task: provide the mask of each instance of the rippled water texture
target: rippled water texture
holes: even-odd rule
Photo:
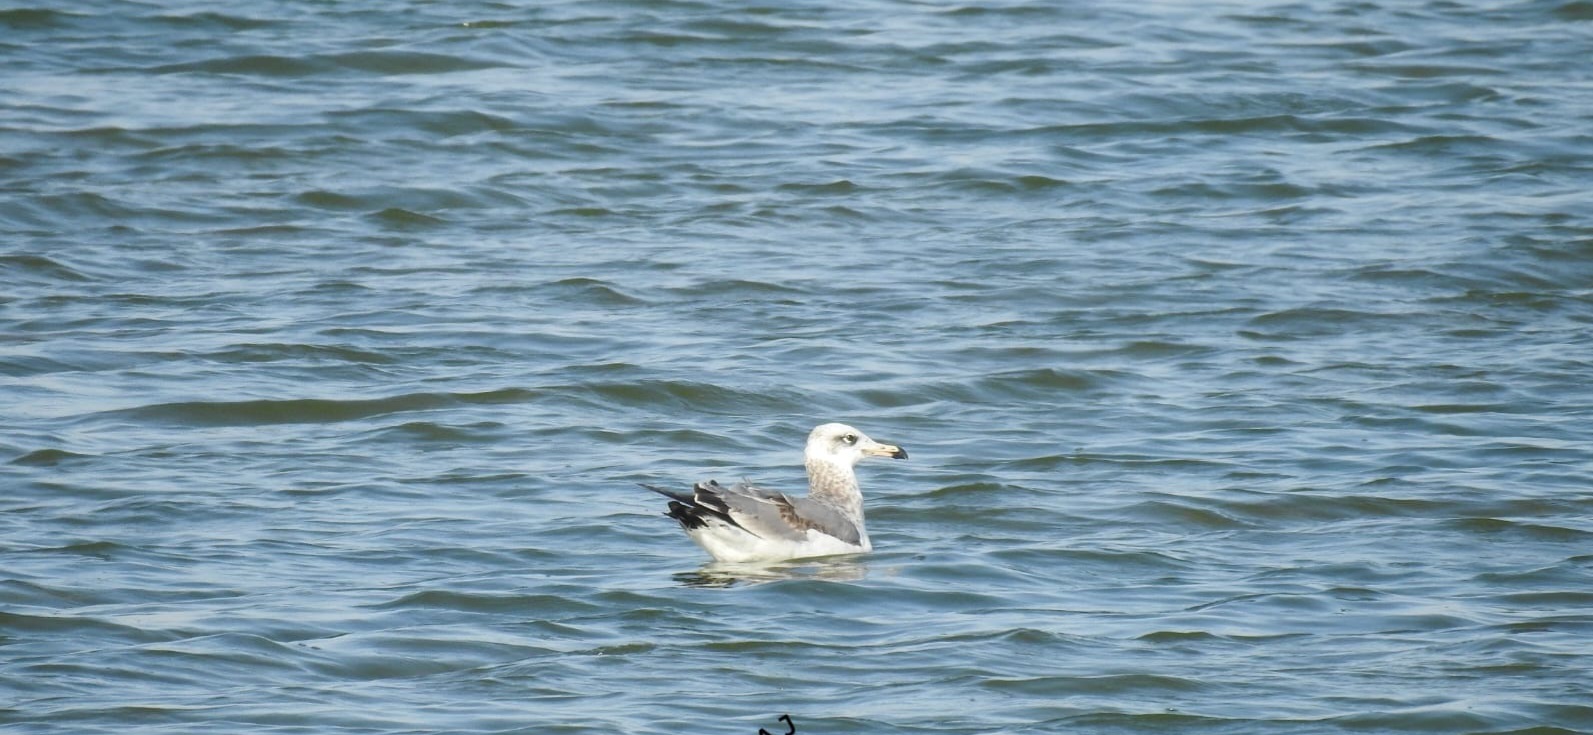
[[[0,728],[9,733],[785,733],[788,714],[800,733],[1593,733],[1593,2],[992,3],[472,2],[23,2],[0,5]],[[912,460],[862,468],[875,554],[761,570],[712,567],[635,482],[681,484],[712,476],[800,488],[799,441],[816,422],[842,420],[911,451]]]

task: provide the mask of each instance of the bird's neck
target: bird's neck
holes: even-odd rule
[[[846,512],[856,519],[862,519],[862,497],[856,476],[851,466],[837,463],[810,459],[805,463],[810,485],[809,497],[822,501]]]

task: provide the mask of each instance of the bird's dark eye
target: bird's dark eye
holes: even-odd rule
[[[847,434],[842,437],[843,442],[849,445],[856,444],[858,440],[857,435],[853,434]]]

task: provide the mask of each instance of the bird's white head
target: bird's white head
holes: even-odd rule
[[[854,466],[865,457],[876,456],[907,459],[907,452],[898,446],[877,442],[853,427],[839,423],[826,423],[814,428],[808,438],[805,455],[808,462],[819,462],[850,467]]]

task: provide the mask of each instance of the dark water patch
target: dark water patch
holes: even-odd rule
[[[104,604],[112,599],[101,590],[90,590],[55,584],[16,579],[0,580],[0,600],[8,609],[17,610],[29,608],[69,609]]]
[[[220,506],[195,496],[174,492],[141,492],[134,486],[128,488],[122,496],[102,501],[79,512],[62,514],[63,527],[79,529],[85,536],[97,536],[118,526],[139,527],[169,531],[180,526],[183,520],[202,513],[215,520],[251,515],[252,508],[246,505]],[[191,551],[179,545],[130,544],[100,549],[91,544],[84,548],[66,548],[69,552],[103,554],[107,558],[159,561],[171,557],[180,557]]]
[[[1513,537],[1525,540],[1555,543],[1571,543],[1584,542],[1593,536],[1593,529],[1576,528],[1547,523],[1545,519],[1534,522],[1520,519],[1487,517],[1471,517],[1451,520],[1446,523],[1449,527],[1466,533],[1487,537]]]
[[[222,57],[204,60],[161,65],[144,70],[154,74],[212,74],[296,78],[317,76],[335,71],[337,66],[325,58],[258,54]]]
[[[1071,467],[1093,465],[1124,466],[1139,471],[1164,471],[1175,474],[1187,474],[1191,472],[1225,468],[1231,465],[1223,461],[1164,457],[1122,453],[1114,454],[1086,451],[1081,448],[1071,451],[1054,454],[1014,459],[1007,464],[1010,468],[1028,471],[1051,471],[1067,469]],[[1079,437],[1078,441],[1086,441],[1088,437]]]
[[[1523,592],[1498,595],[1494,599],[1515,609],[1561,610],[1566,609],[1593,609],[1593,593],[1580,589],[1569,590],[1547,590],[1532,592]]]
[[[406,442],[415,442],[453,446],[468,444],[479,444],[502,439],[506,428],[503,424],[495,422],[482,422],[466,426],[452,426],[426,421],[413,421],[377,431],[385,439],[400,437]]]
[[[1231,515],[1261,523],[1291,520],[1338,521],[1368,522],[1379,519],[1420,518],[1441,518],[1459,511],[1461,507],[1449,501],[1417,498],[1365,495],[1310,493],[1286,493],[1263,496],[1248,500],[1210,500]]]
[[[1150,644],[1161,645],[1180,645],[1192,643],[1208,643],[1229,640],[1227,637],[1204,631],[1165,630],[1151,632],[1140,635],[1136,639]]]
[[[811,289],[788,282],[780,282],[739,278],[711,279],[669,289],[671,293],[684,297],[703,297],[707,296],[731,299],[762,299],[779,296],[794,297],[813,293]],[[794,303],[781,301],[776,303]]]
[[[1469,80],[1496,76],[1509,73],[1505,68],[1473,65],[1429,63],[1412,63],[1402,58],[1397,62],[1385,59],[1350,63],[1347,67],[1359,71],[1410,79],[1427,79],[1457,77]]]
[[[596,607],[591,603],[575,598],[547,595],[469,593],[449,590],[429,590],[408,594],[390,601],[371,605],[374,610],[440,610],[473,613],[512,612],[534,617],[551,613],[564,614],[579,614],[593,611]]]
[[[33,195],[14,200],[0,208],[0,215],[28,224],[39,224],[64,218],[80,218],[88,221],[129,222],[158,213],[132,205],[124,199],[118,199],[92,192]],[[37,268],[42,263],[30,266]]]
[[[93,458],[89,455],[76,453],[61,449],[50,448],[31,451],[23,455],[10,460],[9,464],[26,466],[47,467],[53,467],[76,460]]]
[[[1229,530],[1253,527],[1255,524],[1208,507],[1202,507],[1188,500],[1154,500],[1135,504],[1117,511],[1121,517],[1139,522],[1148,522],[1208,530]]]
[[[1436,404],[1434,405],[1416,405],[1409,408],[1420,412],[1444,415],[1453,414],[1494,413],[1515,413],[1520,411],[1516,407],[1506,404]]]
[[[860,192],[860,187],[849,180],[842,179],[824,183],[795,183],[781,184],[777,190],[814,195],[852,195]]]
[[[29,614],[0,611],[0,631],[5,637],[14,639],[24,637],[31,639],[42,637],[57,639],[78,640],[86,639],[125,644],[155,643],[173,639],[173,635],[167,632],[150,630],[144,627],[119,623],[91,616],[55,613],[49,614]]]
[[[1155,189],[1149,193],[1157,197],[1191,197],[1201,199],[1221,200],[1228,199],[1251,199],[1269,201],[1306,198],[1317,193],[1309,189],[1295,184],[1281,183],[1239,184],[1235,183],[1220,185],[1201,183],[1183,184]]]
[[[298,195],[296,200],[305,205],[322,209],[349,211],[363,210],[369,208],[369,203],[366,199],[338,192],[316,191],[309,191]]]
[[[1500,725],[1513,719],[1479,712],[1463,703],[1455,702],[1440,704],[1381,707],[1370,707],[1367,711],[1328,718],[1325,722],[1354,731],[1387,732],[1392,730],[1427,732],[1499,732]]]
[[[504,201],[489,201],[479,198],[464,190],[436,190],[432,188],[402,187],[384,187],[352,193],[331,193],[327,191],[310,191],[298,197],[302,201],[324,209],[343,210],[360,210],[373,213],[373,217],[380,217],[390,210],[423,210],[427,212],[454,209],[474,209],[485,206],[496,206]]]
[[[587,396],[603,405],[655,409],[671,407],[709,413],[740,414],[749,411],[773,413],[795,410],[802,405],[801,396],[787,389],[772,389],[759,391],[743,390],[710,383],[679,380],[647,380],[622,382],[595,382],[561,387],[557,392],[565,396]]]
[[[1556,17],[1564,20],[1581,21],[1593,20],[1593,3],[1585,0],[1578,0],[1573,2],[1555,3],[1551,13]]]
[[[1196,680],[1158,674],[1118,674],[1099,676],[1045,676],[1021,678],[992,678],[984,681],[982,685],[998,690],[1037,696],[1053,697],[1086,694],[1107,694],[1117,696],[1141,696],[1147,694],[1163,694],[1171,692],[1193,692],[1210,690],[1211,686]]]
[[[234,345],[222,350],[203,354],[204,359],[227,363],[253,363],[302,362],[314,364],[340,364],[344,363],[382,365],[398,364],[400,360],[396,355],[331,344],[255,343]],[[317,285],[317,290],[322,290],[327,284]],[[343,284],[361,288],[353,284]]]
[[[221,143],[185,143],[147,151],[134,157],[144,166],[154,168],[166,163],[171,163],[176,165],[209,163],[217,166],[235,163],[252,168],[272,168],[279,164],[290,162],[301,156],[303,152],[274,146],[258,145],[240,145]],[[208,174],[193,173],[184,176],[167,179],[169,183],[186,182],[207,182],[212,180]]]
[[[332,120],[351,126],[406,131],[415,130],[429,132],[441,139],[457,136],[469,136],[490,133],[501,133],[521,128],[521,124],[506,116],[469,109],[440,111],[428,111],[405,109],[366,108],[333,115]]]
[[[1512,604],[1541,609],[1565,609],[1578,607],[1561,603],[1575,602],[1593,588],[1593,570],[1585,563],[1571,557],[1556,565],[1535,569],[1488,572],[1475,575],[1471,581],[1482,589],[1494,590],[1496,595]]]
[[[1145,550],[1128,550],[1094,547],[1081,542],[1077,547],[1068,547],[1052,544],[1022,548],[999,549],[988,553],[990,557],[1012,567],[1039,570],[1069,569],[1071,574],[1084,575],[1147,574],[1151,573],[1164,574],[1188,568],[1188,563],[1167,554]]]
[[[877,408],[895,409],[920,405],[931,401],[912,389],[891,390],[885,389],[862,389],[855,391],[856,397],[864,403]]]
[[[1382,330],[1391,326],[1408,324],[1409,315],[1370,312],[1328,307],[1300,307],[1271,312],[1251,318],[1247,324],[1248,328],[1237,331],[1240,336],[1258,340],[1296,340],[1337,335],[1352,330],[1365,329]]]
[[[777,638],[766,640],[737,640],[709,641],[696,645],[708,651],[765,657],[798,658],[811,652],[821,652],[834,647],[798,640]]]
[[[38,7],[32,8],[18,7],[12,8],[0,9],[0,25],[15,31],[43,31],[73,29],[81,22],[93,15],[55,9]]]
[[[1401,39],[1388,37],[1380,38],[1340,38],[1280,43],[1280,47],[1317,56],[1332,58],[1351,58],[1355,59],[1387,56],[1408,51],[1415,47],[1410,43]]]
[[[535,289],[540,293],[545,293],[575,303],[584,303],[601,307],[643,306],[650,302],[626,292],[614,283],[592,278],[568,278],[540,285]]]
[[[294,78],[322,76],[347,71],[386,75],[417,75],[440,74],[495,68],[496,63],[452,55],[410,51],[360,51],[350,53],[289,56],[266,54],[250,54],[155,66],[145,70],[154,74],[212,74]]]
[[[36,277],[48,281],[62,281],[80,283],[97,280],[89,275],[57,259],[35,254],[18,253],[14,254],[0,254],[0,266],[8,276]]]
[[[230,673],[258,675],[265,669],[298,674],[304,670],[304,649],[298,646],[280,643],[258,635],[246,633],[217,633],[148,644],[138,651],[138,657],[151,667],[172,671],[210,670],[220,675]]]
[[[1564,295],[1551,292],[1559,285],[1547,280],[1534,284],[1523,284],[1537,286],[1543,290],[1526,291],[1513,289],[1499,290],[1473,288],[1456,295],[1436,298],[1431,301],[1436,305],[1482,308],[1496,313],[1501,309],[1524,309],[1532,312],[1547,313],[1564,309],[1571,304]],[[1492,325],[1496,329],[1518,328],[1519,323],[1514,320],[1501,320]],[[1523,279],[1538,280],[1520,272],[1517,277]],[[1481,334],[1494,335],[1494,331],[1483,329]]]
[[[369,219],[385,227],[401,230],[406,230],[434,227],[446,224],[447,220],[442,218],[396,207],[389,207],[369,215]]]
[[[248,225],[237,227],[225,227],[214,230],[216,235],[244,237],[295,238],[301,238],[309,236],[316,231],[296,224],[262,224],[258,225]]]
[[[132,128],[116,125],[102,124],[64,129],[53,133],[65,142],[77,145],[94,145],[113,151],[123,149],[130,151],[143,151],[164,146],[163,136],[172,131],[160,127],[142,128]],[[86,171],[73,171],[68,174],[69,180],[88,176]]]
[[[384,398],[356,400],[304,399],[182,402],[152,405],[95,414],[99,416],[119,416],[147,422],[193,426],[240,426],[301,423],[332,423],[357,420],[392,414],[435,410],[462,405],[487,405],[530,402],[542,397],[542,392],[523,389],[504,389],[477,393],[415,393]]]
[[[57,546],[38,547],[27,549],[28,553],[60,554],[79,555],[103,561],[111,561],[143,553],[141,549],[113,541],[71,541]]]
[[[388,75],[441,74],[494,68],[500,65],[493,62],[454,55],[414,51],[388,50],[368,51],[329,55],[327,59],[341,67],[377,74]]]
[[[604,207],[590,206],[581,206],[579,207],[568,207],[553,209],[546,212],[549,216],[558,216],[582,218],[604,218],[617,216],[621,213]]]
[[[862,606],[869,610],[869,617],[904,615],[923,610],[970,611],[997,608],[1001,603],[1000,597],[989,593],[973,591],[966,588],[949,588],[932,581],[929,588],[897,588],[886,593],[858,585],[836,583],[823,579],[780,581],[754,588],[759,599],[774,609],[819,614],[836,606]]]
[[[1378,144],[1368,147],[1368,150],[1397,152],[1427,156],[1452,156],[1498,153],[1503,142],[1493,137],[1481,135],[1425,135],[1398,142]]]
[[[927,399],[961,403],[970,402],[1010,401],[1027,399],[1048,400],[1064,395],[1099,390],[1123,377],[1123,373],[1112,370],[1094,370],[1051,368],[1036,368],[995,372],[972,379],[962,379],[918,386],[911,389],[912,393]]]
[[[981,195],[1011,195],[1051,193],[1074,186],[1074,182],[1039,174],[1015,174],[998,170],[965,168],[936,173],[929,179],[940,189],[955,192],[964,192]]]
[[[1135,340],[1109,350],[1091,355],[1093,357],[1118,357],[1131,359],[1136,361],[1178,358],[1185,360],[1216,355],[1221,353],[1220,349],[1213,346],[1183,342],[1160,340]]]
[[[276,19],[246,17],[212,11],[202,11],[181,15],[166,15],[158,16],[152,19],[176,28],[235,31],[250,31],[277,27],[283,23]]]
[[[1026,647],[1033,646],[1053,646],[1059,644],[1073,644],[1079,642],[1076,638],[1056,631],[1027,628],[1018,628],[991,633],[967,634],[941,637],[937,636],[934,640],[941,643],[955,645],[966,643],[980,643],[994,641]]]
[[[969,497],[976,498],[984,494],[1000,493],[1005,494],[1014,490],[1018,487],[1012,484],[986,481],[950,483],[921,494],[927,499],[936,502],[954,500],[960,497]]]

